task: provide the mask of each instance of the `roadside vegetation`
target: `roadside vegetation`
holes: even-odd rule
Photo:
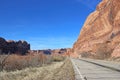
[[[45,64],[49,64],[53,61],[52,60],[50,55],[39,54],[29,55],[31,54],[23,56],[19,55],[13,55],[15,54],[11,55],[0,55],[0,69],[1,71],[5,70],[8,71],[21,70],[28,67],[39,67]]]
[[[0,80],[75,80],[74,77],[74,71],[71,63],[70,60],[63,56],[59,55],[48,55],[40,54],[36,54],[32,55],[31,54],[23,56],[17,55],[0,55]]]
[[[115,57],[117,58],[112,58],[106,59],[110,61],[115,61],[120,63],[120,57]]]

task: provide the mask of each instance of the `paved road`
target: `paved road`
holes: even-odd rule
[[[118,63],[109,62],[100,60],[85,59],[71,59],[73,63],[74,68],[76,76],[76,80],[120,80],[120,64]],[[86,77],[88,79],[83,79]]]

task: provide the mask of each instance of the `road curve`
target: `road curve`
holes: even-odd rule
[[[99,61],[90,59],[71,59],[72,62],[74,67],[76,80],[120,80],[120,72],[118,68],[119,66],[120,68],[120,65],[118,64],[113,64],[109,62],[101,61],[103,60]],[[111,66],[115,66],[115,67],[111,67]],[[114,68],[116,67],[117,65],[117,68]]]

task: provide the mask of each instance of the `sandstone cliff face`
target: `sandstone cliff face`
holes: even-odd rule
[[[74,54],[80,54],[86,52],[88,52],[96,56],[98,48],[97,50],[96,47],[100,44],[105,44],[110,47],[111,51],[111,55],[115,57],[116,57],[120,56],[120,50],[118,50],[118,48],[120,49],[119,45],[117,44],[120,44],[120,0],[101,0],[103,1],[99,4],[94,12],[90,14],[85,23],[81,31],[78,39],[75,43],[73,47],[73,50]]]
[[[10,40],[6,41],[5,39],[0,37],[0,54],[5,53],[6,54],[11,53],[15,53],[24,55],[29,49],[30,51],[30,44],[29,44],[25,41],[16,41]]]

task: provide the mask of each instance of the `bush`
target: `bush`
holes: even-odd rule
[[[52,61],[50,57],[52,57],[47,55],[41,54],[35,54],[33,55],[27,55],[23,56],[19,55],[9,55],[9,57],[4,60],[4,66],[2,62],[2,65],[0,65],[1,71],[3,69],[8,71],[19,70],[23,69],[27,67],[33,67],[42,66],[44,64],[50,64]],[[1,62],[4,55],[0,55],[3,57],[0,57],[0,62]]]
[[[10,56],[8,55],[0,55],[0,71],[2,71],[6,63],[6,59]]]
[[[106,59],[111,57],[111,54],[113,50],[110,48],[110,45],[109,47],[107,43],[100,43],[102,44],[98,44],[97,47],[96,54],[97,58],[102,59]]]
[[[62,61],[66,58],[64,56],[58,55],[54,55],[56,56],[52,56],[52,60],[58,62]]]
[[[0,69],[3,70],[3,69],[8,71],[19,70],[29,67],[38,67],[42,66],[46,64],[50,64],[54,61],[63,61],[65,58],[63,56],[59,55],[53,55],[55,56],[51,55],[40,54],[36,54],[32,53],[34,54],[23,55],[25,56],[17,55],[13,54],[8,56],[6,55],[0,55],[1,57],[0,58],[0,62],[2,62],[0,65]]]
[[[91,55],[91,53],[87,52],[82,52],[84,53],[80,53],[81,57],[85,58],[89,58]]]

